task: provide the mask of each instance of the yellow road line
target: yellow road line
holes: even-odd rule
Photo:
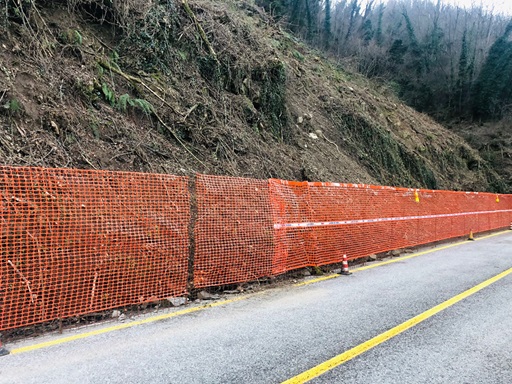
[[[294,285],[295,287],[299,287],[308,285],[324,281],[340,277],[340,275],[336,274],[331,274],[333,275],[329,275],[313,279],[295,284]]]
[[[450,307],[464,299],[474,294],[509,275],[512,274],[512,268],[509,269],[446,301],[426,311],[379,335],[355,347],[290,379],[283,382],[282,384],[296,384],[305,383],[360,355],[426,320],[440,312]]]
[[[212,308],[237,302],[264,292],[259,292],[248,296],[244,296],[195,307],[193,307],[170,313],[160,315],[144,319],[95,330],[88,332],[45,342],[24,347],[17,348],[9,351],[12,354],[19,354],[65,343],[73,341],[124,329],[172,318]]]
[[[401,257],[391,260],[380,262],[370,265],[352,269],[351,272],[358,272],[380,267],[386,265],[392,264],[417,257],[436,252],[459,246],[467,244],[471,244],[472,243],[466,240],[452,244],[451,244],[437,248],[430,249],[422,252],[412,254],[412,255]],[[333,274],[295,284],[294,287],[299,287],[308,285],[340,277],[341,276],[337,274]],[[475,239],[475,241],[479,241],[498,236],[512,232],[509,230],[507,231],[503,231]]]

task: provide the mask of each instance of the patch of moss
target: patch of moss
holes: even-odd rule
[[[289,138],[287,130],[288,120],[288,113],[286,105],[286,69],[284,63],[278,60],[273,60],[265,66],[254,70],[252,74],[252,80],[259,83],[261,87],[260,90],[259,100],[253,104],[262,114],[266,124],[268,124],[271,131],[276,137],[285,140]]]
[[[189,51],[191,48],[179,43],[177,35],[182,31],[179,21],[179,16],[174,5],[165,3],[153,5],[143,18],[133,21],[129,28],[124,28],[122,41],[120,43],[118,49],[125,61],[130,61],[130,64],[149,73],[158,72],[162,72],[166,74],[172,73],[173,63],[183,61],[183,57],[189,57]]]
[[[345,137],[350,137],[349,143],[352,151],[372,174],[382,183],[411,187],[420,187],[432,189],[436,189],[438,184],[433,171],[429,167],[423,158],[409,151],[392,137],[391,133],[376,126],[371,124],[363,118],[359,116],[345,114],[343,117],[342,132]]]
[[[400,157],[406,169],[414,179],[419,181],[421,185],[429,189],[438,189],[438,184],[435,175],[431,168],[418,156],[413,153],[408,152],[404,147],[399,147]]]

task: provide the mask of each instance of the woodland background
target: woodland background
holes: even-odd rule
[[[384,2],[370,0],[364,3],[360,0],[258,0],[259,4],[297,34],[315,46],[352,65],[355,69],[372,78],[379,78],[392,83],[398,95],[417,110],[428,113],[440,122],[450,122],[457,119],[487,121],[499,120],[511,113],[512,89],[512,23],[509,18],[478,6],[469,9],[429,0],[391,0]]]

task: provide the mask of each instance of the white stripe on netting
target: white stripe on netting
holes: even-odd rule
[[[507,210],[491,211],[466,212],[448,214],[432,215],[398,217],[367,219],[338,221],[322,222],[314,222],[292,223],[280,224],[278,223],[274,224],[274,229],[297,228],[322,227],[323,226],[336,226],[360,224],[374,223],[391,222],[413,220],[456,217],[487,214],[506,213],[511,213],[512,209]]]

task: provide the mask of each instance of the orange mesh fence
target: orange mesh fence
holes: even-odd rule
[[[352,259],[378,253],[509,226],[512,221],[512,195],[419,190],[361,185],[264,180],[198,175],[195,182],[195,197],[191,200],[188,177],[101,171],[0,167],[0,331],[124,306],[150,302],[186,293],[188,283],[197,288],[245,282],[307,266],[317,266],[340,262],[344,254]],[[193,270],[193,282],[189,276],[190,266]],[[193,239],[188,228],[194,226]]]
[[[188,228],[190,216],[190,201],[187,178],[170,176],[114,172],[27,168],[13,168],[1,167],[0,175],[0,330],[75,316],[121,306],[143,303],[185,293],[187,285],[189,246]]]
[[[198,175],[196,180],[197,218],[195,229],[194,284],[196,288],[249,281],[272,274],[273,240],[273,225],[270,209],[268,181],[261,180]]]
[[[275,242],[274,258],[273,260],[272,271],[274,275],[298,268],[315,265],[317,264],[315,258],[315,241],[312,237],[314,234],[309,228],[296,226],[294,227],[285,225],[292,223],[307,223],[312,221],[312,211],[310,205],[311,199],[309,193],[309,186],[307,182],[297,182],[270,180],[269,186],[271,197]]]
[[[465,235],[509,226],[512,221],[512,195],[501,196],[493,194],[419,190],[361,185],[326,183],[299,183],[280,180],[270,180],[270,185],[276,249],[273,270],[275,274],[298,267],[330,264],[341,261],[344,254],[352,259],[373,254]]]

